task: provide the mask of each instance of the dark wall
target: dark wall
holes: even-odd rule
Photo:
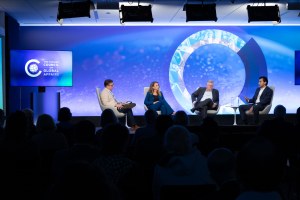
[[[14,87],[10,88],[9,86],[10,86],[9,82],[10,72],[9,68],[10,64],[10,50],[13,49],[20,49],[20,27],[18,23],[15,19],[10,16],[6,14],[5,19],[5,36],[6,34],[5,41],[5,57],[6,63],[5,67],[6,85],[6,113],[7,115],[12,112],[26,108],[30,108],[30,92],[34,92],[38,89],[35,88],[27,87],[18,88]]]

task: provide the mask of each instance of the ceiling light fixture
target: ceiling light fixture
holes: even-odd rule
[[[252,6],[248,5],[247,7],[248,15],[248,23],[250,23],[252,21],[275,21],[279,23],[281,22],[280,12],[279,7],[278,5],[272,6],[265,6],[267,5],[261,6]]]
[[[84,1],[73,1],[68,3],[64,2],[59,2],[58,7],[57,21],[62,25],[62,19],[69,18],[85,17],[89,17],[90,19],[90,10],[95,8],[93,2],[90,0],[86,0]]]
[[[185,4],[183,8],[186,12],[186,22],[191,21],[214,21],[216,22],[218,18],[217,19],[216,9],[216,5],[215,3],[211,4],[203,4],[203,1],[202,4]]]
[[[151,8],[152,7],[151,5],[145,6],[140,5],[134,6],[129,6],[121,5],[119,12],[120,12],[120,21],[121,23],[128,22],[137,22],[148,21],[152,23],[153,22],[153,18]]]

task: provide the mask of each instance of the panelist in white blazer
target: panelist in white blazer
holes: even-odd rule
[[[100,99],[102,103],[105,107],[109,107],[113,108],[115,107],[117,108],[119,112],[128,114],[127,115],[127,117],[128,125],[134,129],[137,129],[138,127],[135,121],[132,110],[130,107],[124,107],[125,103],[119,102],[117,100],[112,92],[114,85],[113,80],[109,79],[106,79],[104,82],[104,87],[105,87],[102,91],[100,95]]]

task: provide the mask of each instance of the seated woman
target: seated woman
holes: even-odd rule
[[[160,110],[162,115],[170,115],[175,113],[174,111],[166,101],[164,98],[163,94],[159,89],[159,85],[157,81],[155,81],[150,84],[149,91],[148,91],[144,101],[144,103],[147,107],[147,108],[155,111],[159,111]]]

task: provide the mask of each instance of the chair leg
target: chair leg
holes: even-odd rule
[[[127,112],[125,115],[125,127],[130,128],[127,123]]]

